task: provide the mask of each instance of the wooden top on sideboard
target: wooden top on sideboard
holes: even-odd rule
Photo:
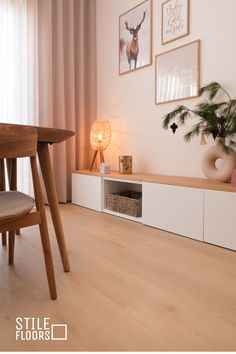
[[[215,190],[231,192],[236,192],[236,187],[234,187],[229,183],[224,183],[212,181],[208,179],[200,178],[186,177],[178,176],[160,175],[140,173],[125,174],[121,174],[117,171],[112,171],[108,174],[102,174],[97,170],[74,170],[73,173],[104,177],[119,179],[130,180],[140,182],[146,182],[164,184],[181,186],[188,187]]]

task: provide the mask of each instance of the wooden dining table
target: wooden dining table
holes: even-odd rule
[[[66,272],[70,272],[70,267],[68,255],[66,246],[64,232],[60,212],[55,184],[54,176],[52,167],[50,159],[49,148],[49,144],[60,143],[75,135],[74,131],[46,127],[34,126],[37,129],[38,137],[37,151],[44,184],[45,188],[51,215],[54,227],[58,245],[64,270]],[[19,126],[19,124],[0,123],[0,127],[11,125]],[[16,185],[16,181],[12,183]]]

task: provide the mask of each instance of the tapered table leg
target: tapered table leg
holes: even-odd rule
[[[49,151],[47,143],[40,143],[37,150],[42,174],[47,195],[50,210],[52,218],[57,239],[58,246],[59,248],[64,270],[66,272],[70,271],[69,259],[68,258],[63,228],[61,219],[60,212],[57,195],[54,180],[53,172],[50,159]]]

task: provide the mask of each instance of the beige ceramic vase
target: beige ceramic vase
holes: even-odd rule
[[[216,145],[208,149],[204,155],[202,161],[202,169],[205,175],[211,180],[222,182],[227,182],[230,180],[232,171],[236,166],[236,154],[234,150],[230,148],[228,153],[224,152],[222,146],[220,142],[225,143],[225,138],[218,137],[216,140]],[[223,167],[219,169],[216,166],[216,162],[219,158],[223,160]]]

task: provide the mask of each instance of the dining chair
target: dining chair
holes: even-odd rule
[[[7,169],[7,173],[9,188],[9,190],[17,190],[17,163],[16,159],[12,159],[8,158],[7,160],[6,158],[6,164],[4,163],[4,159],[0,159],[0,191],[5,191],[6,187],[6,183],[5,178],[6,172]],[[6,233],[2,233],[2,245],[6,246],[7,241],[7,237]],[[16,232],[17,235],[20,235],[20,229],[17,229]],[[6,166],[6,171],[5,169],[5,164]]]
[[[0,191],[0,233],[9,232],[9,264],[14,264],[15,232],[17,229],[35,225],[39,225],[40,234],[41,238],[47,277],[49,287],[50,295],[53,300],[57,298],[56,285],[55,280],[53,263],[49,238],[45,210],[42,195],[38,171],[36,159],[37,139],[37,131],[34,127],[14,126],[5,126],[0,128],[0,159],[12,159],[14,165],[16,165],[16,158],[28,157],[30,158],[31,168],[34,190],[35,200],[26,194],[16,191]]]
[[[4,159],[0,159],[0,191],[5,191],[5,168]],[[6,232],[3,232],[2,235],[2,245],[5,246],[6,244]]]

